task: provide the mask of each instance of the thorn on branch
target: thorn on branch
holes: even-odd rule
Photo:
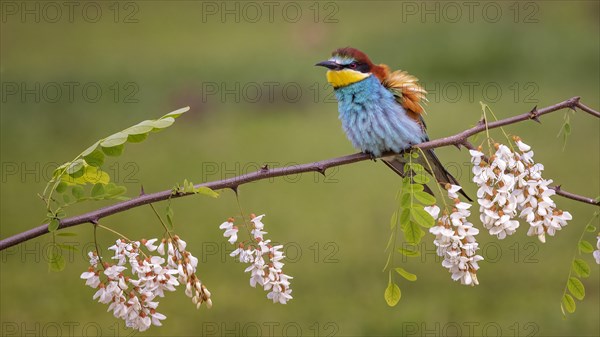
[[[268,165],[266,164],[264,165],[260,168],[260,170],[263,174],[264,173],[269,171]]]
[[[580,98],[582,97],[578,96],[576,96],[569,100],[569,102],[571,107],[574,108],[580,103]]]
[[[481,126],[486,124],[486,120],[485,117],[483,117],[477,122],[477,126]]]
[[[317,172],[324,176],[326,176],[325,172],[326,170],[326,168],[322,166],[317,166],[316,171],[317,169]]]
[[[236,186],[232,186],[228,187],[236,194],[237,197],[238,193],[238,185],[234,185]]]
[[[139,196],[141,196],[145,195],[145,193],[143,185],[141,185],[140,188],[140,192]]]
[[[97,218],[93,218],[95,219],[91,219],[90,222],[91,223],[95,226],[99,225],[98,224],[99,219]]]
[[[541,124],[541,122],[539,118],[538,110],[537,109],[537,105],[529,112],[530,116],[530,120],[531,119]]]

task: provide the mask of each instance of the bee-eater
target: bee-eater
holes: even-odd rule
[[[412,146],[429,140],[422,115],[425,111],[420,103],[426,101],[426,92],[418,83],[416,78],[403,71],[391,72],[388,66],[384,64],[374,65],[366,54],[356,49],[348,47],[335,50],[330,59],[316,64],[328,68],[327,80],[333,86],[338,103],[339,116],[344,132],[355,147],[375,157],[380,157],[384,152],[391,151],[398,153],[408,149]],[[420,160],[424,168],[430,173],[429,165],[438,183],[459,185],[457,181],[443,166],[432,149],[424,151],[427,162],[423,159]],[[385,164],[398,174],[404,177],[404,162],[402,156],[396,155],[382,158]],[[462,195],[469,199],[461,190]],[[425,187],[430,194],[430,189]]]

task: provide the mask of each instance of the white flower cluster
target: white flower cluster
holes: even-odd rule
[[[461,284],[473,286],[479,284],[476,273],[479,268],[478,261],[484,260],[482,256],[475,254],[479,248],[477,243],[475,237],[479,232],[467,219],[470,214],[471,203],[461,202],[457,194],[461,187],[456,185],[452,185],[448,184],[446,187],[448,191],[448,196],[455,202],[450,215],[445,210],[443,215],[438,218],[440,211],[438,206],[433,206],[425,207],[425,210],[437,221],[436,225],[430,228],[429,232],[435,235],[434,243],[437,247],[437,254],[444,258],[442,265],[449,270],[454,281],[460,280]]]
[[[129,242],[119,238],[109,249],[114,251],[113,260],[117,260],[116,264],[106,263],[99,269],[100,260],[96,252],[89,252],[90,264],[88,271],[81,274],[81,278],[86,280],[86,285],[98,290],[92,298],[109,305],[108,311],[112,311],[115,317],[125,320],[126,326],[141,331],[146,331],[151,325],[162,326],[161,321],[167,317],[156,311],[159,304],[156,297],[165,297],[165,291],[175,291],[180,284],[186,284],[186,295],[192,298],[193,303],[199,308],[204,301],[209,309],[212,305],[210,293],[195,275],[198,259],[185,250],[187,243],[175,235],[172,239],[162,240],[158,246],[154,244],[158,239],[144,240]],[[141,249],[142,245],[150,252],[157,252],[162,256],[148,256]],[[123,274],[130,268],[131,277]]]
[[[600,265],[600,235],[598,235],[597,240],[597,251],[596,249],[593,253],[593,255],[596,261],[596,263]]]
[[[531,224],[527,235],[538,237],[540,241],[545,242],[545,234],[552,236],[572,219],[571,214],[557,209],[551,197],[556,192],[548,187],[553,181],[542,178],[543,165],[533,161],[533,153],[529,145],[522,142],[520,138],[513,137],[519,151],[513,151],[504,144],[495,144],[496,152],[486,161],[480,147],[478,150],[470,150],[472,164],[473,180],[479,187],[477,194],[478,202],[480,206],[480,218],[488,232],[502,240],[508,235],[513,234],[519,226],[519,221],[514,219],[517,215]]]
[[[265,291],[269,291],[266,297],[270,299],[275,303],[285,304],[294,297],[291,296],[292,291],[289,280],[294,278],[283,273],[282,269],[284,265],[282,261],[285,257],[282,251],[283,245],[278,245],[272,246],[270,239],[264,240],[264,234],[268,233],[264,231],[263,215],[256,216],[252,213],[250,216],[251,227],[250,231],[251,237],[250,243],[246,245],[239,243],[238,248],[229,255],[236,258],[242,263],[251,264],[245,270],[245,272],[250,272],[250,284],[252,287],[261,286]],[[227,221],[221,224],[219,228],[225,230],[224,236],[229,238],[230,244],[235,244],[237,240],[237,228],[234,224],[234,219],[230,217]]]

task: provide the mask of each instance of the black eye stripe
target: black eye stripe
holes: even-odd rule
[[[345,68],[355,70],[365,73],[371,72],[368,64],[359,62],[353,62],[351,63],[343,66],[343,68]]]

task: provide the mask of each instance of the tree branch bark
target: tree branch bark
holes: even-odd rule
[[[324,175],[328,168],[350,164],[371,159],[370,155],[363,153],[349,155],[306,164],[270,169],[266,166],[257,171],[227,179],[199,184],[195,187],[203,186],[216,190],[229,188],[235,190],[241,185],[251,182],[265,179],[307,172],[318,172]],[[96,223],[102,218],[144,205],[173,198],[183,197],[194,193],[184,193],[174,194],[169,190],[148,194],[144,194],[135,198],[80,215],[60,220],[59,230],[85,223]],[[564,101],[541,109],[533,108],[530,112],[492,122],[487,123],[487,129],[491,129],[528,120],[539,121],[540,116],[566,108],[576,110],[577,108],[600,119],[600,113],[580,103],[580,97],[574,97]],[[484,120],[476,126],[451,136],[422,143],[414,146],[423,149],[429,149],[452,145],[473,148],[467,139],[471,136],[486,130]],[[4,239],[0,241],[0,251],[10,247],[48,233],[48,224],[42,225]],[[555,190],[557,195],[577,201],[593,205],[600,206],[600,202],[588,197],[582,196],[563,190],[560,185],[550,187]],[[383,153],[383,157],[396,154],[392,152]]]

